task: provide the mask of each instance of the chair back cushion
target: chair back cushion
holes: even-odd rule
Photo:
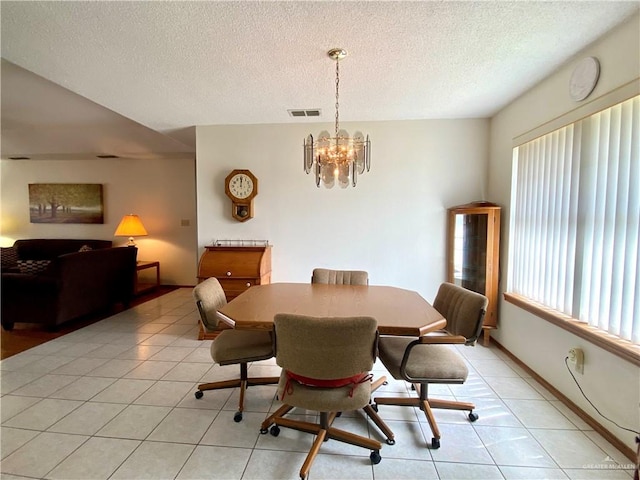
[[[215,330],[218,325],[217,311],[227,304],[225,293],[218,280],[214,277],[210,277],[202,282],[195,286],[192,293],[200,314],[200,316],[205,327],[210,330]]]
[[[488,299],[483,295],[464,288],[451,283],[442,283],[436,296],[433,305],[436,310],[446,318],[447,322],[446,330],[454,335],[463,335],[467,340],[467,344],[473,344],[480,334],[482,327],[482,323],[488,303]]]
[[[325,317],[321,318],[290,314],[277,314],[274,319],[276,363],[285,370],[301,376],[322,380],[343,379],[371,370],[377,353],[377,321],[370,317]]]
[[[362,285],[368,285],[368,274],[366,271],[344,270],[334,270],[319,268],[313,270],[311,283],[330,284]]]

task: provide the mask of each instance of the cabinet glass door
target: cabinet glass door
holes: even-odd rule
[[[453,257],[453,283],[473,291],[484,294],[486,289],[487,239],[488,214],[455,214]]]

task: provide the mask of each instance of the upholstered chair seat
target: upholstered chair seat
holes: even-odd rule
[[[429,379],[429,383],[463,383],[467,378],[469,371],[465,362],[458,352],[448,345],[429,345],[429,348],[417,348],[412,351],[410,359],[406,366],[403,375],[401,368],[403,358],[410,344],[416,340],[414,337],[384,337],[384,341],[379,346],[381,356],[385,358],[390,367],[389,372],[395,378],[403,378],[404,376],[415,379]]]
[[[225,365],[236,364],[240,362],[251,362],[263,360],[273,357],[273,353],[272,338],[270,332],[265,332],[238,330],[222,330],[211,345],[211,354],[214,361],[220,365]]]

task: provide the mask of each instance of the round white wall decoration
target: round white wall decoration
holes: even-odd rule
[[[581,101],[587,98],[591,93],[595,87],[599,79],[600,67],[599,61],[594,57],[586,57],[579,62],[572,73],[569,84],[569,91],[571,98],[575,101]]]

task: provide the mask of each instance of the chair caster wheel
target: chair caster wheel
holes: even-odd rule
[[[395,445],[395,439],[389,438],[387,438],[386,441],[387,444],[390,445]]]
[[[343,412],[336,412],[336,417],[341,417],[342,413]]]
[[[386,379],[383,383],[383,385],[388,385],[388,381]]]
[[[195,395],[194,393],[196,399],[199,399],[203,397],[203,392],[199,390],[195,392]]]
[[[431,447],[432,449],[436,449],[440,448],[440,440],[437,438],[432,438]]]
[[[270,434],[275,437],[279,436],[280,430],[279,426],[275,425],[273,426],[272,426],[270,430]]]
[[[370,457],[372,464],[376,465],[380,463],[381,459],[381,457],[379,451],[376,450],[371,452]]]
[[[376,412],[378,412],[379,411],[378,406],[375,402],[374,404],[371,404],[372,409]]]
[[[243,415],[242,417],[242,412],[236,412],[234,415],[234,421],[237,423],[241,421],[242,421]]]
[[[268,433],[269,431],[269,429],[267,428],[261,428],[260,430],[260,434],[264,434],[263,435]]]
[[[478,414],[474,413],[475,412],[470,412],[468,416],[468,418],[471,422],[475,422],[479,418]]]

